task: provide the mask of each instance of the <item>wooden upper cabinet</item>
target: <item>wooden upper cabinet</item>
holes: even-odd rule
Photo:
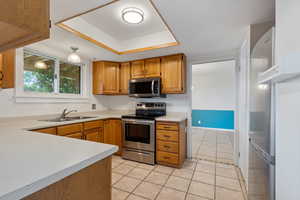
[[[2,52],[0,55],[0,88],[14,88],[15,82],[15,50],[7,50],[9,51]]]
[[[50,28],[49,4],[49,0],[9,0],[1,3],[0,10],[0,51],[4,51],[6,50],[23,46],[45,39],[49,38]]]
[[[144,78],[145,76],[145,67],[144,69],[145,64],[144,60],[137,60],[139,61],[135,61],[131,62],[131,76],[133,79],[138,78]]]
[[[180,94],[185,93],[186,89],[186,69],[185,54],[177,54],[168,56],[145,59],[146,60],[138,60],[129,62],[119,63],[115,62],[99,61],[93,63],[93,94],[98,95],[111,95],[128,94],[129,84],[129,79],[157,77],[160,77],[162,81],[162,94]]]
[[[129,81],[131,77],[131,70],[130,63],[128,62],[124,63],[121,63],[120,70],[120,93],[123,94],[128,94],[129,85]]]
[[[145,67],[144,72],[145,72],[144,76],[147,77],[160,77],[161,73],[161,63],[160,58],[154,58],[150,59],[146,59],[145,62]]]
[[[162,88],[162,93],[168,94],[172,94],[185,93],[186,77],[186,71],[185,56],[182,54],[178,55],[175,55],[162,57],[161,60],[161,68]]]
[[[119,69],[120,71],[119,63],[115,62],[112,62],[101,61],[97,62],[93,62],[93,94],[118,94],[119,92],[119,84],[120,78],[119,80],[120,73]]]

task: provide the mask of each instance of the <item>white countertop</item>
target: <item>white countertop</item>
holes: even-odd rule
[[[70,122],[53,122],[37,121],[43,119],[50,119],[50,116],[21,117],[17,118],[0,118],[0,200],[13,200],[20,199],[50,185],[88,166],[113,154],[118,150],[118,146],[104,144],[46,134],[42,134],[29,131],[29,130],[56,126],[100,119],[115,118],[121,118],[122,115],[132,113],[129,111],[103,111],[99,112],[79,113],[74,115],[92,116],[96,118],[82,120],[78,120]],[[186,117],[185,113],[171,113],[166,116],[157,118],[158,121],[183,121]]]

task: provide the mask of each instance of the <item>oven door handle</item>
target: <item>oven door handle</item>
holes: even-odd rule
[[[126,151],[130,152],[134,152],[139,154],[140,155],[146,154],[149,155],[152,153],[145,152],[135,151],[137,150],[126,149]]]
[[[124,120],[123,118],[123,122],[125,123],[134,124],[139,124],[154,125],[155,123],[154,119],[153,121],[151,120],[152,121],[148,120],[150,121],[142,120],[136,120],[132,119],[134,120],[127,120],[129,119]]]

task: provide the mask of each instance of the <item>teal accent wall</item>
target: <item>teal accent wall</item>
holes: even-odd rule
[[[192,110],[192,126],[195,127],[202,127],[209,128],[224,129],[233,130],[234,128],[234,111],[232,110]],[[197,122],[201,122],[200,124]]]

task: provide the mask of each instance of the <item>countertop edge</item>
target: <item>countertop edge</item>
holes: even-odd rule
[[[115,146],[110,149],[90,158],[72,166],[68,168],[66,168],[58,172],[47,177],[41,179],[29,185],[28,185],[6,194],[4,196],[0,197],[0,200],[14,200],[23,198],[45,188],[50,185],[63,179],[64,178],[69,176],[91,165],[112,155],[118,151],[118,148],[119,147]]]

